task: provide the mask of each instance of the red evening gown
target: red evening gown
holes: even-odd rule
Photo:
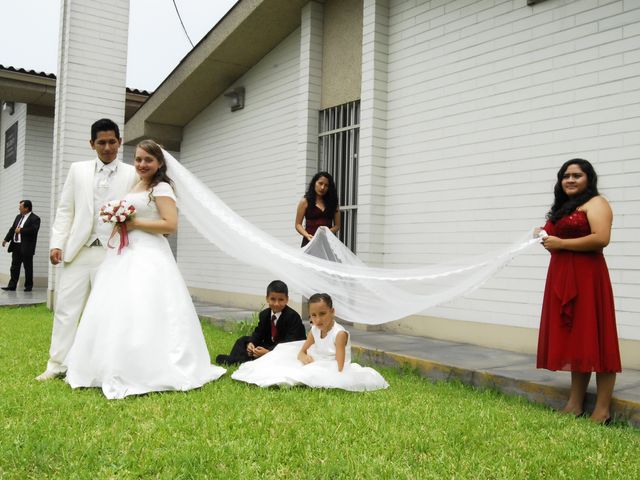
[[[333,227],[333,216],[328,217],[325,211],[321,210],[318,206],[314,204],[315,205],[307,207],[305,214],[305,229],[312,237],[321,226],[325,226],[329,228]],[[309,240],[305,237],[303,237],[301,247],[303,247],[309,243]]]
[[[537,367],[552,370],[560,370],[580,372],[621,372],[621,366],[616,325],[613,294],[607,266],[602,251],[582,252],[560,250],[552,252],[548,269],[543,302],[537,354]],[[582,237],[591,234],[591,229],[585,212],[577,210],[553,223],[548,221],[544,228],[549,235],[565,239]]]

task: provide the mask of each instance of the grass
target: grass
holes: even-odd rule
[[[385,391],[358,393],[301,388],[262,389],[232,381],[228,375],[196,391],[153,394],[108,402],[98,389],[72,390],[62,381],[39,383],[32,379],[45,367],[51,326],[51,314],[44,307],[0,308],[0,479],[80,478],[157,478],[180,479],[205,478],[270,478],[497,479],[569,479],[640,478],[640,431],[625,426],[601,427],[584,420],[562,416],[543,407],[491,391],[478,391],[457,383],[430,383],[408,370],[380,369],[392,387]],[[228,352],[237,335],[204,324],[204,330],[211,355]]]

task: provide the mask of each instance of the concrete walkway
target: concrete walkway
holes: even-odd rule
[[[24,292],[23,287],[19,287],[16,291],[8,291],[0,290],[0,306],[25,306],[46,303],[47,295],[47,288],[35,288],[30,292]]]
[[[534,355],[489,348],[479,346],[397,334],[380,331],[366,331],[353,326],[344,325],[351,334],[353,354],[363,363],[391,366],[408,366],[417,370],[421,375],[434,381],[455,379],[478,388],[493,388],[506,394],[522,396],[532,402],[540,403],[555,409],[562,409],[568,397],[570,378],[569,372],[554,372],[535,368],[536,360]],[[625,369],[617,378],[612,407],[612,414],[615,419],[640,427],[640,371]],[[196,301],[196,308],[202,318],[222,328],[231,329],[236,322],[249,320],[254,312],[218,306]],[[585,405],[586,411],[592,411],[595,401],[595,375],[593,375]]]
[[[568,372],[553,372],[535,369],[535,356],[531,355],[465,344],[377,331],[365,331],[352,326],[345,325],[351,334],[354,355],[363,363],[391,366],[408,366],[414,368],[423,376],[436,381],[454,379],[479,388],[493,388],[506,394],[522,396],[533,402],[544,404],[556,409],[562,408],[568,396],[569,376]],[[640,371],[625,369],[617,378],[612,409],[613,418],[640,427]],[[215,305],[195,300],[195,306],[201,318],[225,329],[232,329],[238,322],[251,321],[253,311]],[[33,292],[10,292],[0,291],[0,306],[23,306],[46,302],[47,289],[34,289]],[[592,410],[595,398],[595,380],[592,379],[586,402],[586,410]]]

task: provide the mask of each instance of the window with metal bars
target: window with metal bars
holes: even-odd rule
[[[341,215],[341,228],[338,234],[340,240],[355,253],[356,249],[358,161],[360,104],[359,100],[320,111],[319,134],[319,168],[329,172],[335,180],[338,193]]]

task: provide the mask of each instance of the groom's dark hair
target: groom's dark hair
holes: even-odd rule
[[[118,126],[115,122],[110,119],[106,118],[102,118],[93,123],[91,127],[91,140],[95,141],[99,132],[108,131],[114,131],[117,138],[120,139],[120,131]]]
[[[268,297],[270,293],[281,293],[287,296],[288,298],[288,288],[286,284],[282,281],[278,280],[274,280],[268,285],[266,294]]]

